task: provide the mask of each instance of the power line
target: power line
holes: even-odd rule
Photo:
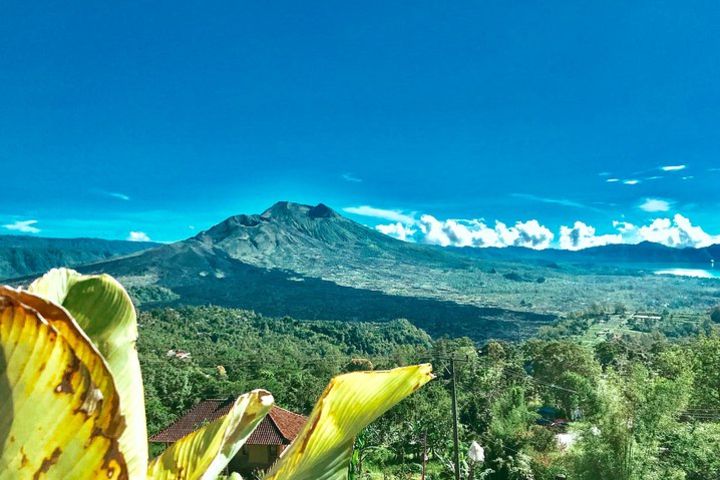
[[[451,380],[452,402],[453,428],[454,459],[455,480],[460,480],[459,463],[459,447],[458,424],[457,399],[456,388],[455,365],[455,360],[451,358],[450,363]]]
[[[504,372],[510,376],[514,376],[521,379],[541,385],[559,390],[565,391],[571,393],[579,394],[580,392],[553,384],[547,383],[536,379],[530,375],[512,372]]]

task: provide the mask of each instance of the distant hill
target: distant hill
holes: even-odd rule
[[[8,235],[0,235],[0,280],[21,277],[45,272],[51,268],[59,266],[76,266],[105,260],[115,257],[131,254],[157,246],[154,242],[137,242],[81,238],[69,239]]]
[[[479,258],[494,259],[522,259],[579,263],[646,264],[660,264],[665,265],[684,264],[709,265],[710,261],[714,259],[716,263],[720,262],[720,244],[713,245],[705,248],[675,248],[652,242],[642,242],[637,244],[614,244],[589,248],[577,251],[559,250],[555,249],[537,250],[517,247],[501,248],[472,248],[468,247],[455,249],[465,254]]]
[[[609,245],[602,247],[595,247],[576,252],[577,257],[590,260],[632,263],[673,264],[698,264],[709,265],[710,260],[720,261],[720,244],[713,245],[705,248],[674,248],[656,243],[644,242],[634,245]]]

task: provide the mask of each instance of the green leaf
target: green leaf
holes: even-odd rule
[[[143,387],[139,361],[136,349],[137,325],[135,309],[126,291],[116,280],[107,275],[86,276],[69,269],[62,268],[52,270],[31,284],[28,291],[60,305],[68,310],[105,359],[113,375],[120,397],[121,412],[126,419],[127,427],[120,439],[120,447],[125,456],[131,478],[142,478],[146,472],[148,456]]]
[[[256,390],[238,397],[229,413],[182,438],[150,463],[148,470],[148,479],[157,480],[208,480],[215,479],[237,453],[273,405],[273,397],[266,390]]]
[[[347,478],[347,466],[351,456],[354,437],[365,427],[389,409],[433,378],[431,366],[426,364],[399,368],[387,371],[369,371],[355,372],[335,377],[330,383],[316,405],[301,433],[265,478],[267,480],[338,480]]]
[[[126,460],[119,449],[119,438],[126,425],[120,411],[118,394],[111,374],[105,361],[64,310],[29,294],[0,286],[0,477],[9,478],[128,479]],[[46,319],[45,314],[67,328],[58,330]]]

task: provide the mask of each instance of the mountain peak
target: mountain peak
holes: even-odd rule
[[[320,203],[308,211],[308,215],[312,218],[335,218],[340,216],[334,210],[322,203]]]
[[[300,204],[287,201],[279,201],[263,212],[260,217],[267,219],[278,219],[292,217],[328,218],[335,218],[340,216],[334,210],[322,203],[315,206]]]

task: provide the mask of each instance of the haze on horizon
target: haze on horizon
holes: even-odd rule
[[[332,8],[315,3],[258,5],[231,2],[199,7],[170,3],[67,6],[44,1],[31,5],[15,1],[5,3],[0,21],[3,74],[0,78],[0,162],[12,181],[3,186],[0,233],[168,241],[189,237],[233,214],[260,212],[281,198],[309,204],[326,203],[343,214],[397,238],[444,245],[556,247],[571,248],[648,240],[675,246],[699,247],[720,242],[720,145],[715,127],[720,121],[717,58],[704,53],[720,49],[714,26],[720,21],[720,6],[709,1],[680,4],[627,3],[517,5],[467,2],[395,4],[376,2]]]

